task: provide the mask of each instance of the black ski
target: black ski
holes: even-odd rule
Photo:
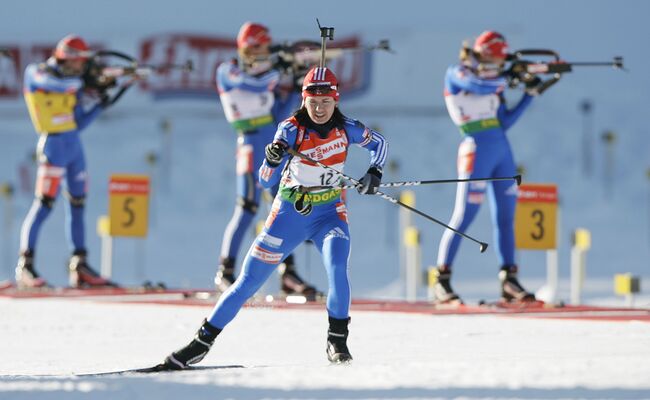
[[[86,377],[109,376],[114,375],[137,374],[144,374],[164,372],[174,372],[197,371],[224,369],[246,368],[242,365],[226,365],[204,366],[193,366],[183,369],[173,369],[164,364],[159,364],[153,367],[119,370],[106,372],[79,374],[74,375],[78,377]]]

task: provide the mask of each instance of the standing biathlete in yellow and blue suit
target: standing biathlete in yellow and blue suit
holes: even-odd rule
[[[341,191],[335,187],[340,177],[325,168],[287,154],[287,148],[292,149],[343,173],[349,145],[356,144],[368,150],[371,156],[369,169],[360,181],[359,192],[363,194],[375,194],[380,183],[388,147],[383,136],[357,121],[344,117],[338,109],[338,84],[335,76],[328,68],[312,68],[306,76],[303,85],[303,107],[293,116],[280,124],[273,140],[266,148],[265,160],[260,170],[260,182],[268,188],[280,181],[280,187],[263,230],[257,237],[248,252],[241,273],[235,282],[222,296],[191,342],[183,348],[169,355],[159,367],[166,369],[182,369],[200,361],[208,352],[217,336],[236,315],[243,305],[262,285],[283,259],[303,241],[311,239],[320,252],[327,272],[329,287],[326,304],[329,321],[326,352],[329,360],[334,363],[349,362],[352,358],[347,345],[349,314],[351,295],[348,275],[350,247],[350,237],[346,207],[341,198]],[[305,191],[306,188],[318,188],[318,191]]]
[[[215,279],[215,284],[218,291],[223,292],[234,282],[236,261],[243,239],[257,212],[263,188],[258,184],[258,171],[264,158],[264,147],[272,141],[278,123],[288,117],[300,104],[300,92],[281,87],[281,73],[273,68],[269,48],[271,38],[266,27],[259,24],[247,22],[241,28],[237,38],[239,58],[222,64],[218,67],[216,78],[217,86],[225,115],[228,121],[238,133],[236,170],[237,178],[237,200],[234,212],[223,234],[219,266]],[[288,256],[281,266],[281,290],[286,293],[299,293],[311,297],[317,294],[316,289],[303,281],[298,274],[294,265],[293,256]],[[278,189],[277,185],[268,188],[274,197]]]
[[[24,76],[24,96],[33,125],[40,136],[37,149],[38,165],[34,201],[22,225],[20,241],[20,255],[16,271],[16,282],[19,287],[42,287],[48,284],[34,269],[34,258],[38,235],[42,225],[50,213],[63,183],[68,204],[66,210],[66,233],[72,253],[69,264],[70,286],[101,286],[114,284],[99,276],[86,262],[87,253],[85,240],[84,213],[88,176],[80,133],[102,112],[106,105],[100,97],[88,95],[82,75],[92,53],[84,40],[71,34],[58,43],[52,56],[44,63],[27,65]]]

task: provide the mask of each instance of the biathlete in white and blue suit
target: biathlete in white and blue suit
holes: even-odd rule
[[[300,105],[300,91],[293,91],[293,85],[287,89],[281,82],[282,75],[273,65],[270,52],[271,37],[267,27],[257,23],[246,22],[240,29],[237,40],[239,58],[222,64],[217,68],[216,82],[226,119],[237,132],[236,179],[236,204],[232,217],[223,234],[219,266],[215,279],[215,284],[218,291],[223,292],[234,282],[236,261],[243,239],[258,210],[262,189],[258,181],[258,171],[264,159],[264,147],[272,141],[278,123],[288,117]],[[281,266],[281,290],[286,294],[297,293],[313,298],[317,293],[316,289],[305,282],[297,273],[292,256],[288,256]],[[277,191],[276,187],[267,187],[274,197]]]
[[[321,253],[327,273],[329,285],[326,304],[329,320],[327,343],[327,358],[334,363],[349,362],[352,358],[347,346],[349,310],[351,298],[348,274],[350,247],[350,238],[346,206],[341,197],[341,190],[333,187],[339,182],[339,176],[319,166],[287,154],[287,149],[290,148],[343,173],[349,145],[355,144],[367,149],[371,154],[370,166],[357,190],[362,194],[375,194],[380,183],[388,147],[383,136],[360,123],[342,115],[337,106],[339,97],[337,78],[328,68],[312,68],[305,77],[302,89],[303,105],[295,115],[280,124],[273,140],[266,148],[264,161],[260,171],[260,182],[267,188],[279,182],[280,186],[264,228],[250,248],[243,265],[243,270],[235,282],[222,296],[191,342],[186,346],[168,356],[162,365],[169,369],[182,369],[201,360],[207,353],[216,337],[235,316],[246,301],[257,291],[286,256],[303,241],[311,239]],[[316,191],[304,190],[319,187]]]
[[[473,178],[507,177],[516,175],[516,166],[506,132],[518,119],[530,104],[537,87],[542,83],[535,75],[527,80],[525,93],[515,107],[507,109],[503,93],[507,84],[503,69],[507,56],[507,43],[501,34],[487,30],[477,38],[472,48],[464,47],[461,53],[461,64],[452,66],[447,71],[445,78],[445,100],[448,111],[453,121],[460,129],[462,136],[457,159],[458,176],[462,179]],[[518,281],[514,245],[514,216],[517,197],[517,187],[513,179],[487,182],[464,182],[458,184],[454,212],[448,225],[462,232],[467,231],[487,193],[492,206],[492,219],[496,244],[495,248],[500,266],[499,276],[501,283],[503,301],[535,301],[534,296],[526,291]],[[452,266],[462,238],[447,229],[440,240],[436,272],[438,277],[434,292],[438,302],[462,302],[450,285]]]

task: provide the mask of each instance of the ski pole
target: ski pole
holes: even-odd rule
[[[417,186],[429,184],[453,183],[486,181],[496,181],[515,180],[518,187],[521,183],[521,175],[516,175],[511,177],[474,178],[462,179],[429,180],[415,181],[405,181],[381,183],[379,187],[385,188],[409,186]],[[316,186],[304,187],[303,189],[307,191],[311,191],[333,189],[352,189],[357,187],[357,185],[351,184],[346,185],[340,184],[342,185],[324,186]]]
[[[480,241],[455,229],[439,220],[425,213],[402,202],[395,198],[378,190],[375,194],[392,203],[403,207],[421,216],[450,230],[459,235],[480,245],[480,252],[482,253],[487,249],[488,244]],[[355,187],[361,185],[359,181],[327,165],[313,159],[302,153],[298,152],[291,148],[286,148],[287,152],[291,155],[318,166],[334,173],[353,183]]]

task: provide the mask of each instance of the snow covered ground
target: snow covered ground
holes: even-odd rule
[[[569,299],[569,246],[572,228],[585,227],[592,231],[593,246],[589,254],[585,299],[622,307],[623,299],[612,298],[612,274],[630,271],[647,282],[650,276],[650,192],[646,175],[650,141],[644,116],[650,100],[647,44],[650,3],[641,1],[588,0],[539,2],[524,5],[519,1],[418,2],[410,5],[388,0],[311,2],[248,0],[245,4],[190,0],[174,2],[116,0],[105,3],[80,1],[50,2],[26,0],[3,3],[1,44],[51,43],[72,31],[131,54],[143,37],[169,31],[234,36],[242,21],[253,20],[268,23],[277,39],[301,39],[314,34],[316,17],[337,29],[337,35],[360,34],[368,43],[388,37],[397,54],[376,54],[370,92],[354,100],[342,99],[344,111],[379,129],[391,142],[390,158],[400,163],[399,172],[387,172],[386,180],[453,178],[458,133],[443,111],[442,80],[446,66],[455,61],[461,41],[486,29],[501,30],[514,48],[554,48],[570,61],[589,61],[624,55],[629,73],[591,68],[574,72],[536,102],[509,134],[517,160],[527,168],[526,182],[556,182],[560,189],[562,219],[560,223],[560,299]],[[246,309],[226,330],[203,365],[242,365],[246,368],[141,376],[80,378],[71,375],[151,365],[188,341],[209,309],[145,305],[103,304],[65,300],[0,300],[0,399],[297,398],[373,399],[458,398],[466,399],[515,398],[650,399],[650,324],[514,318],[493,316],[435,316],[354,312],[350,343],[355,360],[351,366],[329,367],[324,354],[326,319],[325,312]],[[133,91],[83,134],[91,178],[87,213],[88,239],[93,264],[98,266],[100,243],[94,232],[95,220],[107,210],[107,183],[110,173],[150,173],[158,184],[152,197],[150,234],[146,240],[116,239],[114,279],[128,285],[148,279],[177,287],[206,287],[214,276],[222,233],[233,209],[235,139],[217,102],[192,100],[154,102],[145,92]],[[349,200],[353,240],[351,275],[354,295],[374,298],[404,295],[397,255],[396,208],[386,202],[352,195]],[[0,101],[0,182],[19,187],[19,167],[28,165],[36,140],[21,98]],[[498,295],[495,254],[480,255],[472,246],[463,246],[459,255],[454,286],[469,301]],[[65,285],[68,251],[63,233],[63,204],[61,200],[43,229],[37,257],[39,271],[55,285]],[[32,200],[31,192],[19,190],[12,203],[2,200],[0,280],[13,276],[20,226]],[[446,222],[453,208],[454,185],[418,188],[417,207]],[[586,98],[594,101],[592,176],[581,174],[582,119],[577,106]],[[519,256],[523,283],[533,291],[545,283],[544,253],[523,251]],[[303,246],[297,253],[299,270],[320,288],[325,288],[325,275],[315,251]],[[441,227],[415,219],[423,237],[423,268],[435,262]],[[607,153],[598,136],[609,128],[620,134],[614,150],[612,194],[605,197]],[[149,153],[164,154],[163,117],[172,121],[169,174],[146,163]],[[492,243],[491,223],[485,206],[469,233]],[[367,155],[353,149],[348,172],[359,177],[366,169]],[[647,284],[637,304],[650,308]],[[278,288],[275,278],[263,290],[274,293]]]
[[[135,54],[141,38],[165,32],[191,32],[233,37],[244,20],[267,22],[278,41],[316,36],[315,18],[336,28],[337,37],[359,34],[369,43],[388,37],[396,54],[375,53],[370,91],[355,99],[341,98],[344,112],[380,130],[390,142],[389,160],[399,162],[399,171],[387,171],[385,180],[454,178],[459,134],[444,111],[442,80],[447,66],[456,61],[460,43],[486,29],[498,29],[508,36],[512,48],[554,48],[569,61],[605,60],[618,54],[625,57],[628,73],[602,68],[583,68],[565,76],[558,85],[538,99],[509,133],[517,161],[526,167],[525,182],[553,182],[559,185],[561,216],[559,235],[560,285],[568,289],[571,233],[577,226],[591,229],[593,246],[589,253],[585,296],[611,296],[613,274],[628,272],[650,280],[650,211],[648,178],[650,139],[644,117],[650,98],[649,52],[638,50],[647,47],[649,2],[638,1],[620,2],[611,0],[549,1],[522,7],[519,1],[420,2],[407,8],[397,1],[333,1],[330,8],[306,2],[248,0],[245,5],[199,0],[185,0],[180,7],[174,2],[115,0],[106,5],[73,0],[64,3],[27,0],[5,3],[0,18],[4,42],[26,45],[52,42],[72,31],[116,49]],[[83,134],[90,178],[87,208],[88,246],[92,265],[99,266],[100,240],[94,232],[96,219],[107,212],[109,174],[117,173],[147,173],[157,182],[152,196],[150,233],[146,240],[116,239],[114,279],[128,285],[146,280],[163,281],[170,286],[203,287],[210,284],[216,269],[222,234],[234,208],[235,139],[218,102],[202,100],[153,101],[147,93],[134,89]],[[356,296],[404,296],[398,258],[397,207],[378,198],[370,199],[352,193],[349,200],[352,237],[351,274]],[[20,187],[19,172],[35,148],[36,138],[22,98],[0,100],[0,182]],[[497,262],[488,207],[484,206],[468,233],[492,245],[484,255],[464,243],[455,262],[456,289],[467,297],[486,296],[476,289],[490,288],[490,296],[496,295]],[[63,232],[63,202],[60,198],[41,233],[36,256],[37,269],[54,285],[67,283],[65,263],[70,253]],[[15,266],[20,226],[33,198],[30,190],[19,190],[11,203],[2,199],[0,279],[11,278]],[[434,185],[416,188],[418,208],[447,223],[453,209],[455,185]],[[581,173],[582,119],[577,107],[585,98],[593,101],[593,174],[588,178]],[[523,282],[536,291],[545,279],[544,252],[523,251],[518,256]],[[416,216],[414,222],[422,233],[422,268],[435,264],[442,228]],[[302,247],[297,251],[298,269],[321,289],[327,283],[316,252]],[[598,135],[609,128],[619,133],[613,154],[612,197],[605,196],[604,176],[607,156]],[[353,148],[346,171],[357,178],[367,169],[366,153]],[[160,128],[163,118],[171,120],[170,149],[166,154],[165,137]],[[161,156],[161,163],[152,168],[145,160],[151,153]],[[513,90],[508,96],[515,100],[521,93]],[[271,280],[270,292],[277,288],[277,280]],[[568,299],[568,291],[563,290],[559,298]],[[250,236],[241,250],[246,252]]]
[[[75,300],[0,300],[0,399],[206,399],[396,399],[445,398],[478,399],[506,398],[543,399],[650,399],[650,324],[639,322],[602,322],[540,319],[498,316],[438,316],[357,312],[353,314],[349,344],[355,360],[350,366],[329,366],[324,349],[327,321],[325,311],[274,310],[261,308],[245,309],[219,337],[212,351],[200,365],[240,365],[245,367],[147,375],[79,377],[73,375],[149,366],[160,361],[166,354],[189,341],[210,308],[103,303]]]

